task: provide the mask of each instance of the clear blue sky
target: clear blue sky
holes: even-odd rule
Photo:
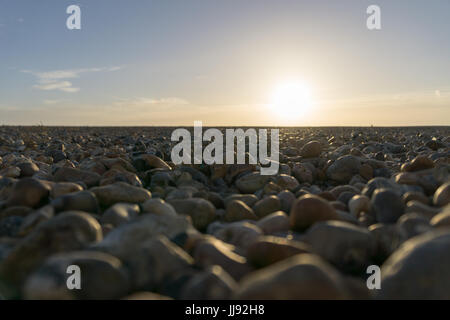
[[[265,125],[272,124],[309,125],[413,125],[450,124],[450,0],[370,0],[303,0],[84,0],[80,1],[52,0],[0,0],[0,122],[4,124],[35,124],[40,123],[56,125],[169,125],[192,124],[194,120],[202,120],[209,125]],[[287,121],[276,114],[284,111],[267,108],[278,85],[300,81],[311,90],[311,105],[308,115]],[[381,6],[382,30],[370,31],[366,28],[366,9],[371,3]],[[82,12],[82,30],[66,29],[66,7],[72,4],[80,5]]]

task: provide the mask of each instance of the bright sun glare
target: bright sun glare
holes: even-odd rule
[[[270,106],[273,111],[281,117],[285,119],[292,120],[297,119],[301,116],[304,116],[311,109],[312,105],[312,101],[310,88],[306,85],[302,83],[286,83],[278,87],[273,94]]]

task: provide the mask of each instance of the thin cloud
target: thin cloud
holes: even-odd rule
[[[33,88],[35,88],[46,91],[56,90],[60,90],[60,91],[72,93],[77,92],[81,89],[79,88],[73,87],[71,82],[67,81],[61,81],[57,82],[53,82],[44,84],[37,85],[34,85]]]
[[[137,107],[158,106],[165,106],[167,107],[172,106],[176,106],[187,105],[190,103],[186,100],[181,98],[176,97],[158,98],[145,98],[141,97],[139,98],[125,99],[121,99],[115,102],[114,105],[120,107],[127,107],[125,106],[133,107]]]
[[[31,74],[37,78],[37,84],[33,85],[33,88],[46,91],[57,90],[68,93],[74,93],[80,91],[80,88],[74,87],[73,86],[72,82],[68,81],[67,79],[79,78],[81,74],[89,73],[102,72],[115,72],[123,68],[119,66],[113,66],[115,67],[101,68],[91,68],[73,69],[57,70],[41,72],[38,72],[30,70],[21,70],[22,74],[23,73]]]
[[[114,66],[116,67],[111,67],[106,69],[106,71],[107,71],[111,72],[120,70],[124,67],[120,66]]]

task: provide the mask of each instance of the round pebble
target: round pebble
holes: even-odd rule
[[[333,220],[340,220],[334,208],[325,200],[317,196],[311,195],[304,195],[297,200],[293,205],[290,214],[290,218],[291,228],[294,230],[302,231],[310,227],[315,223],[320,221]]]

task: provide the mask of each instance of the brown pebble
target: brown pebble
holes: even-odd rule
[[[319,221],[336,220],[340,220],[334,208],[325,200],[317,196],[311,195],[304,195],[297,200],[294,204],[291,210],[290,216],[291,228],[297,231],[302,231],[308,228],[315,223]]]

